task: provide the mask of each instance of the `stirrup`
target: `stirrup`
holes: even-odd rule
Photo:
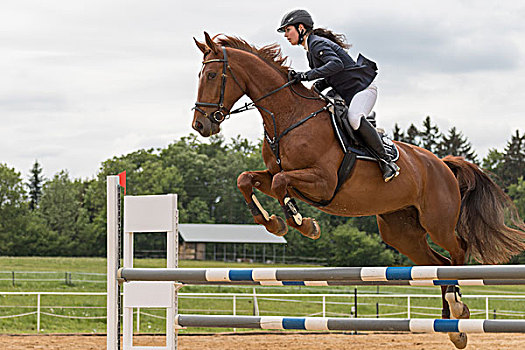
[[[383,178],[385,183],[390,181],[399,175],[400,171],[400,169],[395,162],[390,162],[387,164],[385,164],[381,167],[383,171]]]

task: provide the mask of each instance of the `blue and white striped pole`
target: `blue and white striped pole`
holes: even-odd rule
[[[412,280],[408,281],[400,280],[393,280],[391,281],[306,281],[250,281],[218,282],[196,281],[178,281],[183,284],[192,285],[232,285],[285,286],[438,286],[447,285],[470,286],[504,285],[525,285],[525,280]]]
[[[179,268],[123,268],[119,270],[118,276],[127,281],[184,281],[188,283],[199,282],[261,282],[284,281],[354,281],[377,282],[391,281],[454,280],[525,280],[525,265],[474,265],[472,266],[425,266],[403,267],[348,267],[326,268],[264,268],[242,269],[215,268],[205,269]]]
[[[313,317],[245,316],[188,315],[177,315],[176,324],[181,327],[200,327],[276,329],[322,331],[399,331],[428,333],[437,332],[495,333],[525,333],[525,320],[488,320],[466,319],[457,320],[451,319],[395,319],[359,318],[335,318]]]

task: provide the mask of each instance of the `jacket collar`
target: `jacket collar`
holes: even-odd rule
[[[309,51],[309,42],[312,36],[315,36],[313,35],[315,34],[311,33],[307,36],[306,41],[306,46],[305,48],[308,53]]]

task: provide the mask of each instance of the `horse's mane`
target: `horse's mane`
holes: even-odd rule
[[[260,48],[255,47],[239,37],[225,36],[218,37],[213,37],[219,45],[245,51],[254,54],[283,74],[287,75],[290,68],[286,63],[287,60],[287,56],[283,56],[280,46],[276,43],[267,45]]]

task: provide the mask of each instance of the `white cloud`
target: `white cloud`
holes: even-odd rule
[[[192,106],[196,99],[197,76],[202,58],[191,37],[202,40],[204,31],[237,35],[259,46],[275,42],[281,44],[297,70],[308,69],[303,49],[291,46],[275,31],[283,14],[296,6],[271,0],[255,8],[251,2],[235,1],[178,2],[165,0],[143,1],[3,1],[0,9],[0,160],[26,174],[35,159],[39,159],[48,177],[66,167],[73,176],[89,177],[96,173],[103,160],[141,148],[160,147],[191,132]],[[300,3],[313,14],[317,24],[345,33],[353,45],[352,55],[362,52],[376,60],[380,68],[380,96],[376,107],[380,123],[389,130],[397,122],[404,128],[413,122],[419,126],[427,114],[444,130],[456,125],[470,140],[479,154],[484,155],[489,147],[503,148],[515,129],[525,129],[523,89],[525,85],[525,6],[517,2],[481,1],[444,1],[438,2],[372,0],[331,4],[308,1]],[[223,124],[222,133],[228,138],[240,134],[253,140],[263,137],[260,117],[255,111],[234,116]]]

